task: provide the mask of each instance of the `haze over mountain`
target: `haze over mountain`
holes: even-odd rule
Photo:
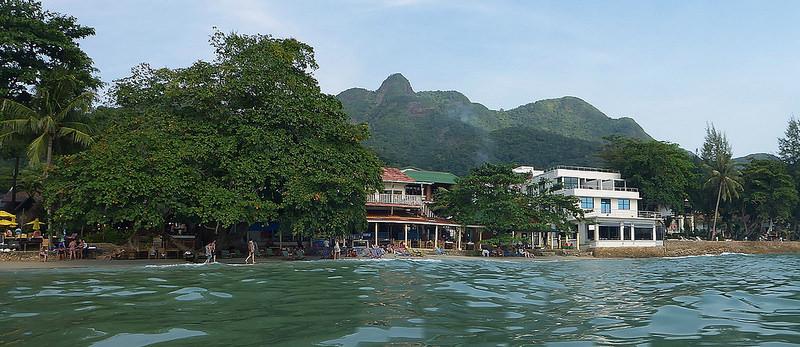
[[[337,95],[345,110],[353,122],[368,122],[372,136],[365,144],[374,149],[389,166],[415,166],[427,169],[449,171],[459,175],[484,162],[506,162],[546,167],[557,164],[582,165],[602,165],[601,160],[595,155],[602,146],[604,136],[619,135],[643,139],[651,138],[632,118],[613,119],[579,98],[570,96],[533,102],[510,110],[492,110],[478,103],[471,102],[467,97],[456,91],[427,91],[415,92],[406,78],[399,73],[389,76],[376,91],[353,87]]]

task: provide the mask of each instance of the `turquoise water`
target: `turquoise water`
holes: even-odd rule
[[[324,346],[431,345],[618,345],[762,345],[775,346],[800,344],[800,256],[725,255],[674,259],[502,261],[431,259],[414,260],[273,262],[246,267],[222,264],[11,271],[0,272],[0,346],[211,346],[320,345]]]

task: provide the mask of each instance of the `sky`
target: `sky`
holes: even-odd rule
[[[93,59],[105,83],[127,76],[134,65],[147,62],[155,67],[185,67],[195,61],[213,58],[208,39],[215,27],[224,32],[257,33],[296,38],[314,47],[319,69],[314,73],[324,92],[334,94],[355,86],[375,90],[390,73],[401,72],[416,90],[458,90],[474,101],[493,109],[509,109],[541,99],[570,95],[582,98],[611,117],[632,117],[655,139],[674,142],[691,151],[701,147],[708,122],[726,132],[737,156],[758,152],[774,153],[789,119],[800,112],[800,1],[582,1],[356,0],[228,1],[190,0],[44,0],[45,8],[77,17],[80,23],[96,28],[97,34],[80,44]]]

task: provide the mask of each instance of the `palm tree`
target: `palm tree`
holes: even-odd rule
[[[740,192],[743,188],[741,181],[741,175],[735,164],[730,157],[723,156],[707,167],[709,173],[709,177],[706,182],[706,186],[718,188],[711,238],[713,241],[716,236],[716,228],[719,211],[720,200],[724,201],[728,201],[738,197]]]
[[[6,144],[16,139],[26,139],[30,141],[27,146],[27,157],[30,165],[35,166],[41,162],[43,156],[45,160],[45,172],[51,166],[54,143],[58,140],[62,140],[85,147],[93,142],[90,126],[83,122],[94,96],[91,92],[75,93],[75,82],[73,77],[66,75],[55,79],[50,83],[46,83],[38,88],[30,107],[9,99],[2,100],[0,111],[0,144]]]

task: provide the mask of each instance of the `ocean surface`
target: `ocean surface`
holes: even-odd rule
[[[481,346],[545,345],[550,346],[630,345],[800,346],[800,255],[730,255],[632,260],[458,260],[450,259],[272,262],[250,266],[217,264],[205,265],[119,266],[102,269],[68,269],[0,271],[0,346],[305,346],[458,345]]]

